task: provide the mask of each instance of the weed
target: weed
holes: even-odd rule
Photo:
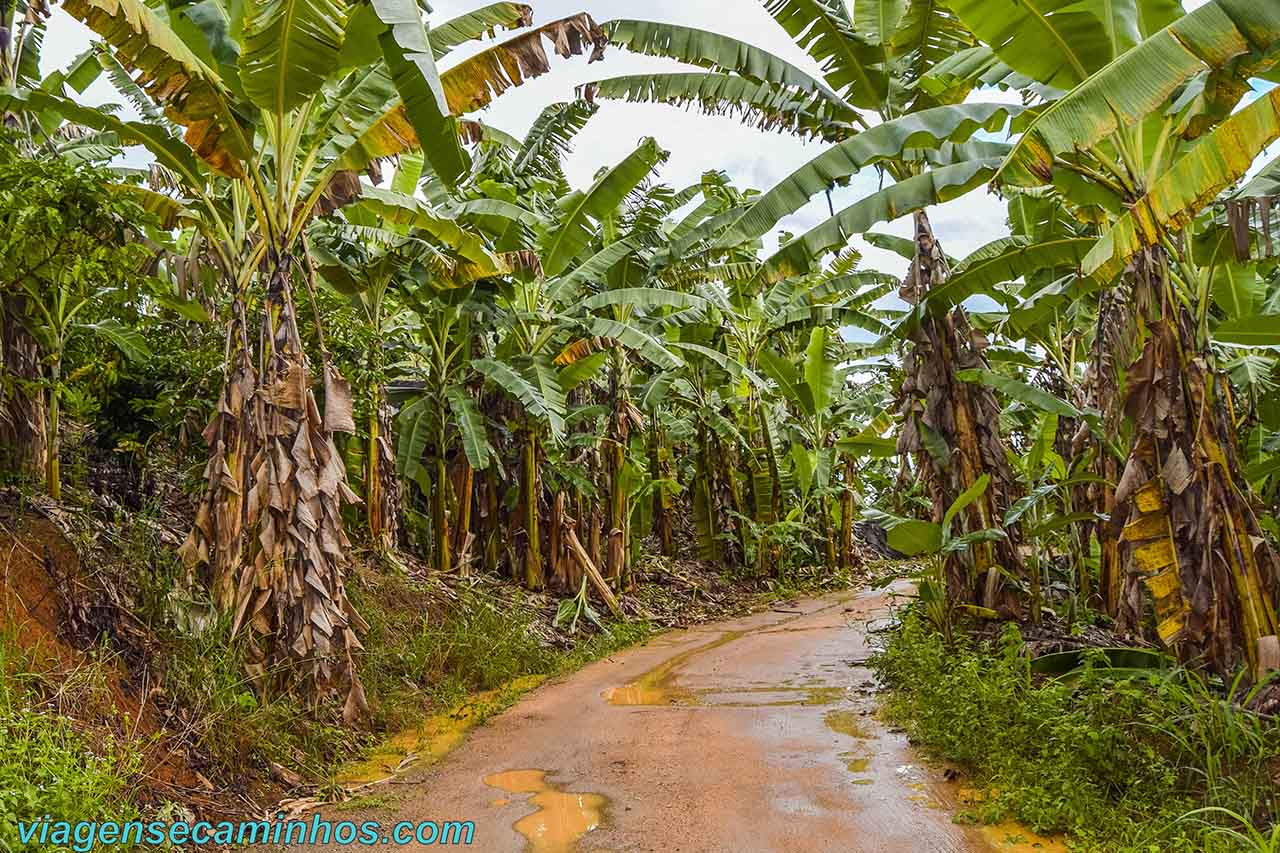
[[[646,623],[618,623],[590,635],[580,631],[575,644],[567,649],[549,641],[540,611],[527,601],[503,601],[477,590],[464,591],[446,610],[432,612],[404,603],[427,602],[426,592],[405,577],[383,576],[374,583],[352,584],[351,596],[370,627],[360,668],[370,697],[376,700],[377,727],[393,730],[405,727],[432,711],[456,707],[474,693],[498,689],[524,676],[560,674],[647,638],[652,630]]]
[[[199,634],[174,633],[167,638],[165,688],[170,698],[186,711],[194,741],[229,779],[244,772],[246,766],[266,771],[272,762],[314,777],[323,776],[329,768],[355,756],[366,739],[360,733],[342,726],[336,708],[308,708],[289,695],[257,695],[245,672],[245,645],[239,639],[227,643],[228,626],[225,618]]]
[[[925,749],[966,766],[989,792],[975,808],[975,816],[989,823],[1012,817],[1041,832],[1066,832],[1079,849],[1118,851],[1228,851],[1240,849],[1236,836],[1207,820],[1226,813],[1200,811],[1198,823],[1180,817],[1205,804],[1251,816],[1249,828],[1276,813],[1277,793],[1267,771],[1280,756],[1280,725],[1240,710],[1185,671],[1116,678],[1089,655],[1079,676],[1066,681],[1034,678],[1017,627],[1010,624],[997,642],[974,645],[959,638],[950,648],[916,611],[909,611],[873,665],[888,688],[886,715]]]
[[[1188,813],[1184,818],[1202,823],[1208,836],[1225,842],[1244,853],[1280,853],[1280,824],[1274,825],[1266,833],[1255,827],[1253,821],[1234,811],[1219,807],[1207,807]],[[1209,815],[1226,820],[1228,825],[1219,825],[1203,819]]]
[[[0,850],[36,849],[23,847],[18,841],[17,822],[37,821],[47,815],[67,821],[114,819],[127,820],[136,815],[127,802],[129,777],[137,771],[136,755],[133,759],[110,738],[96,738],[92,742],[74,729],[70,721],[48,709],[34,707],[34,698],[23,689],[24,678],[13,670],[20,665],[11,637],[0,635]]]
[[[341,812],[382,810],[390,809],[397,803],[395,799],[386,795],[363,795],[337,804],[336,809]]]

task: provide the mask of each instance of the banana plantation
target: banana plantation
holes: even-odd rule
[[[236,707],[262,709],[277,701],[339,730],[385,732],[384,681],[429,690],[436,676],[387,676],[390,623],[444,631],[490,606],[467,597],[444,616],[412,595],[366,608],[367,588],[391,582],[546,603],[554,643],[651,619],[647,588],[703,601],[685,566],[724,587],[783,597],[840,586],[857,617],[869,596],[891,595],[901,608],[876,670],[890,717],[926,749],[993,791],[975,807],[982,821],[1011,818],[1077,850],[1279,850],[1280,556],[1280,165],[1280,4],[1267,0],[724,0],[769,25],[759,43],[688,25],[664,6],[593,0],[558,20],[511,1],[449,15],[414,0],[13,0],[0,6],[0,248],[0,435],[6,536],[65,588],[57,619],[102,649],[150,631],[146,654],[119,651],[134,684],[158,645],[199,642],[203,658],[233,654]],[[114,512],[94,547],[123,547],[125,515],[164,540],[109,587],[63,578],[18,522],[97,513]],[[738,158],[687,183],[667,176],[698,141],[671,128],[728,119],[804,153],[798,168],[762,187]],[[1050,693],[1075,720],[1142,707],[1089,733],[1061,734],[1041,715],[1008,767],[988,766],[949,729],[1018,738],[1017,710],[1046,716]],[[950,819],[907,840],[851,843],[724,839],[685,849],[1023,850],[952,838]],[[1036,810],[1016,794],[1077,765],[1101,801]],[[482,805],[444,817],[473,817],[481,849],[553,850],[520,827],[487,837]],[[283,752],[255,760],[288,789],[318,775]],[[639,849],[613,804],[596,817],[604,849]],[[630,152],[609,161],[579,142],[601,125]],[[16,710],[27,687],[0,689],[0,730],[16,741]],[[238,717],[164,712],[210,738]],[[664,670],[671,705],[715,704]],[[28,816],[0,793],[0,847]],[[511,101],[534,120],[503,130],[493,114]],[[1023,661],[1005,693],[977,676]],[[956,235],[946,209],[994,217]],[[0,677],[17,684],[21,655],[0,652]],[[615,799],[602,780],[559,776]],[[683,123],[622,122],[643,110]],[[19,840],[13,849],[85,849]],[[1152,712],[1178,690],[1180,711]],[[1128,762],[1162,769],[1123,777]]]

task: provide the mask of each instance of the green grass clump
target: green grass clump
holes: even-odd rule
[[[1050,680],[1033,677],[1019,630],[1010,624],[997,642],[950,647],[916,613],[908,612],[886,648],[872,663],[888,688],[885,713],[927,751],[967,767],[988,793],[971,817],[989,822],[1013,818],[1041,832],[1067,833],[1078,849],[1159,853],[1243,850],[1231,834],[1215,831],[1210,821],[1218,812],[1187,813],[1202,807],[1228,809],[1264,826],[1275,819],[1280,798],[1270,774],[1280,761],[1280,725],[1243,711],[1185,671],[1116,679],[1092,659],[1071,679]]]
[[[37,843],[23,847],[19,841],[17,823],[37,821],[47,815],[53,820],[74,822],[82,820],[130,820],[137,814],[127,801],[129,777],[137,771],[137,762],[108,739],[94,738],[92,742],[73,727],[70,721],[46,709],[37,708],[14,671],[17,665],[13,642],[6,636],[0,634],[0,850],[42,849]],[[62,850],[67,848],[45,846],[44,850]]]
[[[168,695],[189,716],[193,741],[206,755],[222,780],[244,777],[246,768],[265,776],[272,763],[313,777],[324,776],[330,768],[354,757],[369,739],[367,734],[343,725],[336,700],[318,708],[309,708],[294,695],[277,691],[256,694],[246,672],[244,639],[227,640],[229,626],[221,624],[197,634],[166,633],[165,686]]]
[[[477,590],[464,592],[443,611],[430,612],[403,604],[423,596],[409,579],[386,576],[377,579],[377,589],[354,583],[350,591],[356,607],[370,625],[361,662],[361,674],[370,697],[376,705],[377,726],[391,731],[410,725],[429,712],[454,707],[476,692],[499,689],[518,679],[533,675],[555,675],[575,670],[589,662],[646,639],[653,631],[646,622],[612,623],[603,631],[590,634],[580,633],[570,649],[548,643],[536,627],[542,615],[528,602],[501,600]],[[495,703],[496,710],[510,703],[514,696]]]

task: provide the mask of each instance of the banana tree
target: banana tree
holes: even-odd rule
[[[1276,634],[1277,563],[1269,545],[1254,546],[1262,536],[1237,450],[1236,419],[1230,385],[1209,343],[1218,313],[1212,295],[1220,253],[1202,251],[1205,243],[1230,244],[1229,229],[1201,213],[1221,192],[1240,179],[1263,147],[1280,135],[1280,96],[1273,91],[1232,112],[1250,88],[1249,78],[1272,70],[1280,37],[1280,15],[1255,3],[1215,0],[1186,15],[1172,4],[1138,4],[1144,11],[1108,55],[1082,55],[1084,39],[1073,39],[1036,55],[996,35],[997,24],[980,4],[957,3],[957,13],[1015,70],[1068,92],[1048,105],[1027,128],[996,175],[1002,186],[1052,188],[1082,220],[1096,223],[1097,235],[1065,295],[1072,299],[1106,288],[1095,339],[1136,341],[1135,356],[1113,365],[1096,356],[1091,369],[1105,386],[1097,401],[1105,414],[1122,411],[1133,435],[1115,491],[1107,538],[1116,543],[1128,576],[1141,582],[1155,602],[1158,635],[1187,662],[1204,663],[1222,671],[1259,661],[1259,645]],[[1120,604],[1134,622],[1142,609],[1137,585],[1125,585]],[[1102,342],[1094,352],[1114,355]]]
[[[418,5],[408,0],[349,5],[341,0],[315,0],[283,5],[209,3],[161,13],[135,0],[71,0],[63,7],[106,40],[113,55],[184,134],[180,142],[157,125],[78,110],[87,123],[148,147],[161,165],[176,173],[209,225],[234,303],[227,339],[228,369],[222,404],[206,435],[210,442],[209,487],[195,529],[182,552],[189,567],[207,567],[219,603],[235,612],[233,631],[248,625],[257,639],[252,670],[260,682],[281,663],[303,671],[306,692],[319,697],[346,683],[348,717],[362,712],[364,703],[352,660],[362,622],[345,599],[341,503],[355,500],[331,437],[334,430],[353,429],[347,384],[330,359],[315,315],[326,389],[324,418],[315,404],[294,301],[296,282],[310,282],[311,259],[302,236],[310,219],[360,194],[357,172],[388,156],[421,146],[438,177],[452,185],[469,169],[454,109],[485,104],[492,96],[547,68],[542,38],[550,38],[563,56],[601,47],[587,16],[553,24],[459,63],[451,77],[438,75],[434,55],[496,28],[528,24],[528,8],[509,3],[447,23],[432,43]],[[250,308],[262,318],[256,366],[248,328]],[[225,192],[211,194],[205,174],[223,177]],[[502,63],[516,52],[528,60],[523,66]]]
[[[995,526],[956,535],[952,525],[965,509],[982,496],[991,481],[989,475],[983,475],[948,507],[938,523],[897,516],[877,510],[866,510],[866,517],[886,530],[888,546],[907,556],[924,556],[928,558],[925,568],[916,578],[917,595],[927,616],[947,641],[951,642],[956,613],[962,611],[987,617],[997,616],[994,610],[960,602],[945,589],[951,575],[947,565],[947,555],[962,552],[977,545],[1003,539],[1008,534]]]
[[[764,0],[765,8],[821,69],[821,80],[761,49],[715,33],[643,21],[614,21],[605,26],[612,40],[635,51],[680,60],[706,71],[613,78],[592,84],[586,90],[591,96],[680,104],[695,103],[712,112],[737,112],[753,123],[836,143],[743,210],[723,233],[726,244],[756,237],[821,194],[873,166],[893,178],[894,184],[865,197],[783,245],[761,263],[755,278],[758,287],[816,270],[827,254],[844,248],[852,235],[911,211],[916,225],[916,248],[903,294],[918,300],[926,290],[944,285],[947,273],[925,209],[980,187],[993,176],[1006,151],[998,144],[970,140],[976,130],[1002,130],[1021,108],[998,104],[962,103],[976,82],[966,79],[926,87],[926,72],[943,56],[979,46],[976,38],[951,11],[931,2],[897,0],[848,6],[826,0]],[[955,381],[949,361],[958,356],[979,365],[984,357],[968,336],[965,312],[958,304],[945,316],[924,318],[914,336],[903,408],[906,417],[901,450],[913,454],[933,497],[934,520],[983,473],[992,474],[993,486],[967,510],[961,523],[983,530],[1017,494],[995,421],[972,416],[996,409],[990,392]],[[952,594],[975,598],[978,578],[1002,567],[1016,576],[1021,565],[1016,543],[1013,539],[953,556]],[[938,440],[927,446],[921,437],[920,423]],[[881,120],[873,126],[862,114],[873,110]],[[945,387],[946,393],[926,395],[924,387]]]

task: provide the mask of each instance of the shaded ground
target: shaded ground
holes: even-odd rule
[[[368,787],[364,808],[358,801],[326,812],[333,820],[474,820],[474,848],[489,851],[627,850],[632,851],[980,851],[1013,849],[986,832],[951,822],[952,792],[911,752],[903,736],[889,731],[874,718],[871,673],[862,666],[868,653],[868,626],[888,613],[884,595],[864,592],[832,595],[717,624],[666,634],[639,648],[602,660],[567,678],[549,682],[480,729],[441,762]]]

